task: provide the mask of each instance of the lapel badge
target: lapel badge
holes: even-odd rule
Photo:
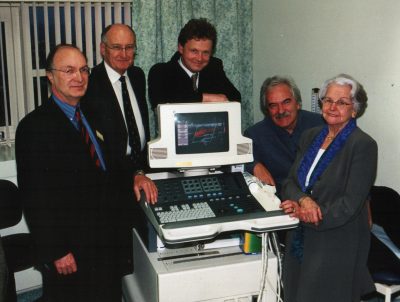
[[[102,141],[104,142],[104,138],[102,134],[97,130],[96,129],[96,134],[97,138],[98,138]]]

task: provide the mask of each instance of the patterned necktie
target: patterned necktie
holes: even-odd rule
[[[193,75],[191,76],[193,88],[193,89],[196,93],[198,89],[197,86],[198,73],[193,73]]]
[[[128,130],[128,141],[131,148],[131,158],[136,165],[140,155],[141,148],[140,143],[141,142],[139,133],[134,115],[126,83],[125,76],[121,76],[119,80],[121,81],[122,94],[124,110],[126,122]]]
[[[80,133],[89,150],[90,155],[94,162],[96,166],[96,167],[100,168],[101,166],[100,160],[95,147],[90,137],[86,127],[85,126],[82,121],[80,110],[78,107],[75,112],[75,118],[77,122],[78,126],[78,130]]]

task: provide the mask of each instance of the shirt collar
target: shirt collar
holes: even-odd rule
[[[72,120],[74,118],[76,109],[80,105],[74,106],[70,105],[64,102],[63,102],[59,99],[53,94],[52,93],[52,97],[55,102],[60,108],[68,118],[68,119]]]
[[[178,61],[179,64],[188,75],[191,78],[194,73],[192,72],[187,68],[186,67],[183,63],[182,60],[181,56]]]
[[[118,82],[121,76],[118,72],[117,72],[104,61],[105,68],[108,76],[112,84]],[[127,76],[127,71],[124,72],[123,76]]]

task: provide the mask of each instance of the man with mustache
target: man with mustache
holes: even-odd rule
[[[276,186],[278,196],[279,196],[282,182],[287,176],[290,168],[295,158],[299,139],[304,130],[320,125],[324,122],[319,114],[302,110],[300,90],[292,79],[279,76],[273,76],[265,80],[261,88],[260,95],[260,108],[265,115],[264,119],[246,130],[245,135],[253,140],[253,148],[254,162],[246,165],[246,170],[254,175],[267,184]]]

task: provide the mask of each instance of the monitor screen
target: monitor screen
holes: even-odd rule
[[[198,103],[166,104],[159,105],[157,109],[158,119],[158,128],[159,137],[148,143],[148,156],[150,168],[195,168],[212,167],[245,163],[253,160],[251,139],[242,136],[241,129],[241,116],[240,103],[235,102],[213,103]]]
[[[179,113],[175,114],[175,142],[176,154],[190,154],[199,153],[222,152],[227,152],[229,149],[229,131],[228,112],[205,112],[201,113]]]

